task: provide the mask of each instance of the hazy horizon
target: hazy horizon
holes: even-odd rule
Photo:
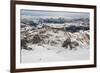
[[[87,12],[75,12],[61,11],[53,11],[39,10],[31,10],[21,9],[20,12],[21,15],[36,16],[52,16],[56,17],[54,16],[65,17],[70,17],[75,18],[77,17],[80,18],[78,17],[83,18],[89,18],[90,14]]]

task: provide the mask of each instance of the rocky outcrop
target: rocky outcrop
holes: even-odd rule
[[[70,49],[72,49],[71,40],[72,39],[68,38],[63,42],[62,47],[68,48],[69,45]]]
[[[42,39],[37,33],[36,36],[35,34],[32,40],[32,43],[35,44],[39,43],[43,40]]]
[[[32,48],[27,46],[27,41],[28,43],[27,38],[25,38],[21,40],[21,49],[30,50],[32,50]]]
[[[68,38],[63,42],[62,47],[68,48],[68,45],[71,50],[76,47],[79,46],[79,43],[75,41],[71,42],[71,40],[72,39]]]

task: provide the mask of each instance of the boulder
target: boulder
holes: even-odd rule
[[[72,49],[77,47],[78,45],[79,47],[79,43],[75,41],[71,42],[71,40],[72,39],[68,38],[63,42],[62,47],[68,48],[69,45],[71,51]]]
[[[70,48],[72,48],[71,45],[71,40],[72,39],[68,38],[63,42],[62,47],[68,48],[68,44]]]

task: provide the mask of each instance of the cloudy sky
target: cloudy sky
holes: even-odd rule
[[[41,10],[25,10],[21,9],[20,14],[23,15],[37,16],[59,16],[64,17],[62,16],[67,17],[84,17],[89,18],[90,13],[89,15],[89,13],[78,12],[74,12],[60,11],[47,11],[43,10],[45,11]]]

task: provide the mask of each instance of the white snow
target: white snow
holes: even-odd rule
[[[37,45],[31,45],[29,46],[33,48],[33,50],[32,51],[24,50],[24,49],[20,52],[22,52],[21,55],[21,63],[27,63],[42,62],[50,62],[54,61],[52,62],[57,61],[66,61],[81,60],[88,60],[90,56],[90,53],[88,47],[84,48],[78,48],[73,50],[69,50],[67,47],[67,49],[60,47],[55,47],[48,45],[39,46]]]

